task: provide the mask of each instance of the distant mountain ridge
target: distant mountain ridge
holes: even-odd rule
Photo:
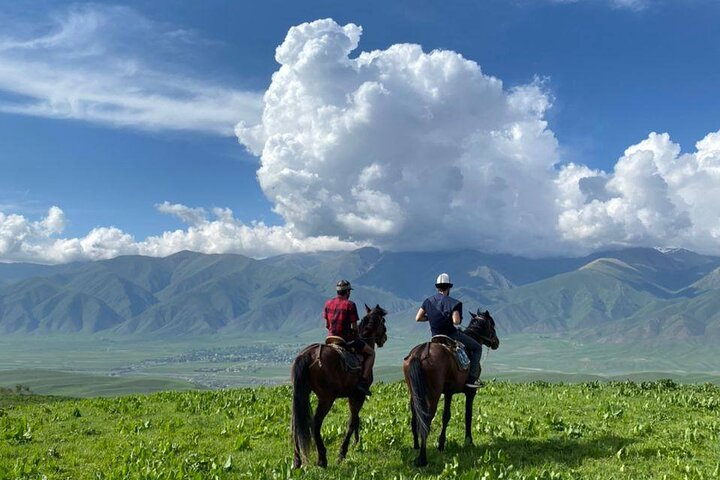
[[[682,249],[665,250],[637,248],[597,253],[581,258],[534,259],[466,250],[454,252],[383,252],[371,247],[348,252],[326,252],[283,255],[260,260],[232,254],[209,255],[185,251],[164,258],[125,256],[109,260],[54,266],[22,264],[0,264],[0,334],[86,333],[160,335],[174,336],[212,333],[277,332],[293,334],[322,327],[320,312],[337,279],[346,278],[354,283],[353,299],[360,303],[378,303],[388,309],[399,330],[412,330],[415,309],[423,298],[433,292],[432,282],[439,272],[449,272],[455,284],[453,295],[461,299],[467,308],[485,307],[492,311],[501,332],[529,332],[562,333],[602,342],[623,342],[640,339],[690,337],[720,338],[720,257],[702,255]]]

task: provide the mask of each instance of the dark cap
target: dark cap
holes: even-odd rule
[[[343,280],[338,281],[336,285],[336,291],[339,293],[344,293],[344,292],[352,290],[352,289],[351,285],[349,281],[343,279]]]

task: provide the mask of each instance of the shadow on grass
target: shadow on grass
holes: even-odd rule
[[[599,459],[612,457],[622,448],[634,442],[632,439],[610,435],[600,437],[575,439],[566,437],[536,438],[496,438],[488,442],[476,442],[475,446],[464,446],[456,442],[449,441],[444,452],[438,452],[435,444],[428,451],[428,466],[418,471],[429,474],[438,474],[442,472],[446,463],[453,461],[453,457],[457,457],[458,465],[461,471],[479,467],[484,454],[488,454],[490,458],[489,464],[496,463],[512,465],[516,468],[535,467],[547,464],[558,464],[570,468],[579,467],[585,459]],[[407,447],[402,449],[403,462],[407,465],[412,465],[417,455],[417,451]]]
[[[49,404],[73,400],[72,398],[68,397],[39,395],[33,394],[21,394],[7,393],[0,393],[0,408],[7,408],[30,405],[41,404]]]

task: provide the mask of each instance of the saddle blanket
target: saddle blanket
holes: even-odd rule
[[[340,343],[335,341],[326,341],[325,345],[333,348],[340,354],[344,361],[346,367],[348,371],[353,371],[362,369],[362,360],[360,356],[352,351],[348,350],[345,346],[344,342]]]
[[[430,342],[439,344],[448,349],[453,355],[460,370],[467,370],[470,364],[470,360],[467,354],[464,346],[461,342],[457,341],[452,338],[445,335],[435,335]]]

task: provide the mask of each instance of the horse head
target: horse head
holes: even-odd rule
[[[482,312],[478,309],[476,314],[470,312],[471,317],[471,321],[465,333],[475,338],[494,350],[498,348],[500,343],[496,333],[495,324],[494,320],[488,311]]]
[[[360,335],[362,339],[369,340],[375,343],[378,347],[382,347],[387,340],[387,330],[385,324],[385,316],[387,313],[384,309],[377,305],[372,309],[365,304],[366,314],[360,322],[359,327]]]

